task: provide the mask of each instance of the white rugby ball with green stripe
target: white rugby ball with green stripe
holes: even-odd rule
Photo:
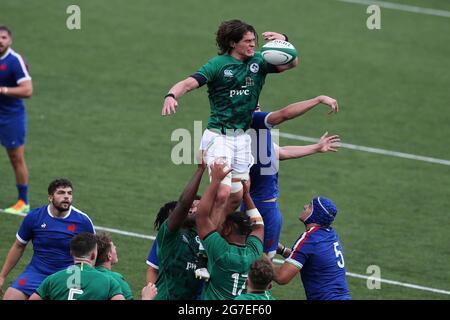
[[[269,63],[273,65],[282,65],[287,64],[293,61],[297,56],[297,52],[294,46],[290,43],[286,41],[282,40],[274,40],[265,44],[261,49],[261,53],[264,60]]]

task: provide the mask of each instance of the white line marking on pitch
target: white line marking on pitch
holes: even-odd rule
[[[368,147],[345,143],[340,143],[341,147],[345,148],[350,149],[372,153],[391,156],[396,157],[407,159],[416,160],[426,162],[433,163],[450,166],[450,160],[441,159],[405,153],[395,151],[391,151],[383,149]],[[316,143],[320,139],[297,135],[283,132],[279,132],[279,136],[290,139],[299,140],[303,141]],[[274,136],[277,132],[273,132]]]
[[[380,282],[398,286],[401,286],[409,288],[443,294],[450,295],[450,291],[421,286],[413,284],[405,283],[400,282],[391,280],[384,279],[380,279]],[[101,230],[106,231],[112,233],[144,239],[155,240],[155,236],[151,236],[132,232],[125,231],[117,229],[98,226],[94,226],[96,230]],[[350,277],[365,279],[369,279],[369,276],[357,274],[356,273],[346,272],[346,275]],[[273,259],[275,263],[281,264],[285,261],[278,259]],[[26,216],[26,214],[12,214],[19,216]],[[4,211],[0,209],[0,213]]]
[[[339,0],[337,1],[357,4],[368,5],[377,5],[384,8],[402,11],[436,16],[450,18],[450,11],[436,9],[413,6],[395,3],[381,1],[359,0]]]

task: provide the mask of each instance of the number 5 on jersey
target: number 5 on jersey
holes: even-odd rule
[[[345,266],[344,255],[343,257],[342,251],[338,249],[339,243],[340,242],[334,242],[334,249],[336,257],[338,258],[337,263],[337,264],[340,268],[344,268]]]

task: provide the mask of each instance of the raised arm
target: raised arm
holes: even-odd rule
[[[204,239],[204,237],[213,231],[216,230],[216,226],[211,217],[211,213],[217,193],[219,187],[221,182],[226,175],[233,170],[226,167],[226,163],[218,163],[214,162],[211,166],[211,181],[201,198],[200,202],[197,209],[196,223],[197,227],[197,231],[200,239]]]
[[[168,218],[168,227],[170,231],[175,231],[179,229],[183,224],[191,207],[198,190],[205,168],[205,165],[199,165],[194,175],[186,186],[177,203],[173,211]]]
[[[322,95],[311,99],[291,104],[284,108],[270,113],[267,119],[268,124],[274,126],[302,115],[317,105],[321,103],[328,105],[331,109],[329,114],[333,112],[338,112],[339,108],[338,104],[336,100],[332,98],[327,96]]]
[[[274,277],[273,279],[277,284],[284,285],[290,282],[298,273],[302,269],[300,269],[296,266],[290,263],[286,262],[284,262],[281,266],[277,266],[273,265],[274,273]]]
[[[338,135],[333,135],[329,136],[327,131],[320,139],[318,143],[310,145],[302,146],[286,146],[280,147],[274,144],[277,154],[278,159],[281,160],[295,159],[318,153],[333,152],[337,152],[340,145],[340,139]]]
[[[243,188],[243,200],[247,209],[246,213],[250,216],[250,219],[252,223],[252,232],[249,234],[255,236],[260,239],[263,244],[264,242],[264,224],[263,220],[250,195],[250,182],[242,180]]]
[[[189,77],[177,83],[170,89],[168,93],[165,97],[161,115],[170,115],[172,112],[176,114],[176,109],[178,105],[177,99],[186,93],[190,91],[199,87],[198,81],[192,77]]]

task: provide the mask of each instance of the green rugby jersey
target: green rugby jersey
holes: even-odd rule
[[[233,300],[242,293],[246,293],[245,282],[251,263],[256,260],[262,257],[263,253],[263,243],[256,237],[251,235],[247,239],[245,246],[230,244],[216,231],[208,235],[202,242],[208,257],[208,270],[210,273],[210,280],[205,283],[202,296],[203,300]]]
[[[252,114],[257,105],[262,88],[264,84],[267,73],[278,72],[275,68],[263,60],[260,52],[255,52],[254,56],[244,61],[239,60],[228,54],[221,55],[214,57],[196,72],[207,79],[208,92],[211,109],[211,113],[208,122],[207,129],[217,129],[226,134],[225,129],[240,129],[245,130],[249,129],[252,119]]]
[[[85,263],[80,263],[67,268],[47,277],[40,285],[36,292],[42,299],[47,300],[109,300],[114,296],[122,293],[120,286],[115,280],[98,271],[93,267]]]
[[[157,256],[159,264],[158,278],[156,284],[158,291],[155,300],[195,300],[198,298],[200,289],[203,282],[195,278],[195,272],[199,249],[199,238],[196,229],[192,228],[187,232],[182,228],[172,233],[168,228],[168,219],[161,226],[157,235]]]
[[[261,292],[257,292],[249,293],[242,294],[235,298],[235,300],[275,300],[270,291],[265,291]]]
[[[96,269],[97,270],[110,277],[117,281],[117,282],[120,286],[123,294],[126,300],[133,300],[133,296],[132,291],[129,285],[122,274],[113,271],[106,268],[102,266],[97,266]]]

